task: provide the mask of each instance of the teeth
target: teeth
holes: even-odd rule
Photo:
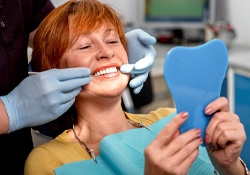
[[[95,76],[99,76],[110,73],[114,73],[117,72],[117,68],[115,67],[111,67],[104,70],[102,70],[100,71],[95,73]]]

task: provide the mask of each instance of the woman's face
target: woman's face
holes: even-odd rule
[[[120,73],[119,69],[122,64],[128,63],[128,59],[126,51],[121,42],[118,35],[113,28],[109,28],[102,26],[97,30],[93,32],[88,34],[84,34],[77,39],[73,46],[67,49],[63,55],[60,61],[60,68],[64,68],[81,67],[89,68],[91,72],[92,80],[89,84],[84,86],[82,92],[86,96],[87,94],[91,95],[104,96],[108,97],[113,96],[120,95],[127,85],[129,79],[129,75]]]

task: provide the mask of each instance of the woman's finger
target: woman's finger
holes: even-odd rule
[[[230,112],[218,112],[214,114],[209,123],[206,129],[206,139],[205,137],[206,144],[209,144],[214,136],[215,131],[219,124],[220,125],[221,123],[228,122],[239,122],[239,117],[237,115]],[[219,127],[218,129],[220,129]]]
[[[185,150],[187,145],[198,139],[198,142],[201,142],[200,145],[202,142],[201,134],[201,130],[199,129],[192,129],[180,135],[172,140],[169,144],[164,146],[164,150],[165,149],[169,152],[167,153],[169,154],[165,155],[169,157],[174,156],[180,152],[184,149]],[[187,153],[188,151],[190,149],[187,149]],[[180,157],[179,159],[182,161],[182,160]]]
[[[195,159],[198,155],[198,149],[199,147],[202,143],[202,138],[199,136],[195,138],[181,147],[180,148],[173,156],[172,154],[172,159],[175,159],[177,164],[183,164],[181,165],[187,168],[190,167],[192,163],[193,163]],[[196,156],[192,157],[189,156],[192,154],[195,153]],[[170,149],[168,148],[167,148],[165,149]]]
[[[184,169],[188,171],[196,159],[199,153],[199,149],[198,148],[200,144],[199,140],[197,140],[194,147],[194,145],[192,145],[192,148],[195,148],[196,145],[196,149],[192,149],[194,150],[188,154],[186,154],[187,156],[185,157],[187,158],[182,161],[182,163],[181,161],[179,165],[182,165],[178,168]],[[184,152],[183,154],[185,154]]]
[[[221,148],[225,148],[226,144],[232,139],[232,136],[228,134],[232,132],[230,131],[234,131],[238,129],[238,125],[234,122],[225,122],[218,124],[214,132],[214,133],[211,138],[211,145],[213,145],[216,150],[218,146]]]
[[[205,111],[206,114],[209,115],[210,115],[218,111],[230,112],[229,111],[228,100],[224,97],[219,97],[219,98],[215,100],[206,106]]]
[[[217,145],[221,148],[224,149],[227,145],[232,144],[238,144],[239,146],[243,144],[246,138],[245,132],[244,131],[244,127],[241,123],[237,122],[226,122],[221,125],[218,130],[216,130],[214,138],[212,138],[211,144],[213,145]],[[217,149],[217,147],[214,148]]]
[[[156,137],[152,143],[150,144],[154,147],[161,147],[166,144],[170,143],[173,138],[175,137],[177,132],[179,132],[179,127],[185,122],[188,117],[188,113],[186,112],[182,112],[178,114],[162,129],[162,130]]]

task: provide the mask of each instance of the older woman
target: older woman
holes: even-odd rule
[[[86,67],[91,71],[92,80],[89,84],[84,86],[82,91],[77,97],[73,107],[63,117],[70,119],[68,123],[61,123],[56,126],[67,129],[53,140],[35,148],[28,157],[25,168],[25,175],[44,174],[138,174],[182,174],[190,173],[205,174],[213,173],[215,168],[222,174],[245,174],[245,169],[238,158],[246,136],[243,128],[237,116],[229,111],[227,100],[221,97],[207,106],[207,113],[218,111],[208,124],[206,141],[211,161],[207,158],[207,162],[199,159],[200,154],[199,147],[202,142],[200,129],[193,129],[181,135],[178,130],[188,117],[188,113],[184,112],[176,115],[175,109],[161,108],[146,115],[132,114],[124,112],[121,105],[121,96],[129,80],[129,75],[120,73],[119,68],[128,62],[125,37],[122,23],[118,16],[112,8],[95,0],[80,0],[76,1],[70,1],[54,10],[43,22],[40,26],[35,37],[34,48],[32,58],[32,65],[36,72],[54,68]]]

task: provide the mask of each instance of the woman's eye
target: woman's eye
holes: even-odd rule
[[[118,43],[118,40],[112,40],[107,43],[111,44],[115,44]]]
[[[84,50],[90,48],[90,46],[84,46],[79,48],[80,50]]]

